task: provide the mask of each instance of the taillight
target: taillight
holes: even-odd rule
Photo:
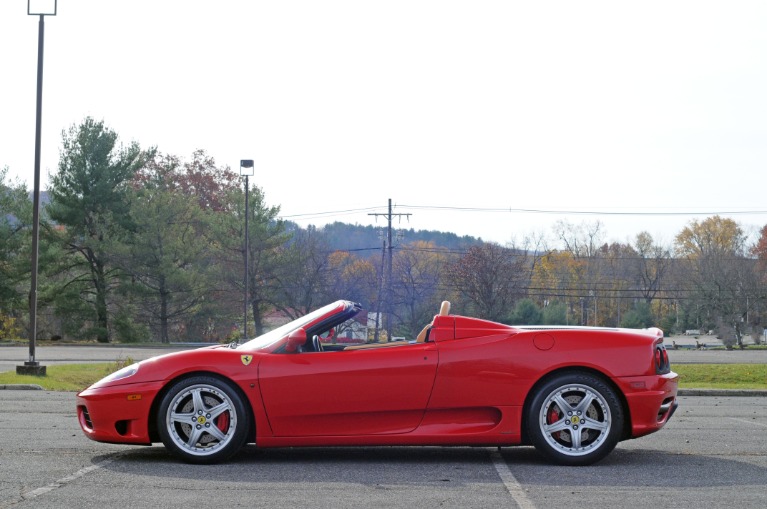
[[[668,353],[663,345],[657,345],[655,351],[655,366],[657,374],[665,374],[670,372],[670,362],[668,357]]]

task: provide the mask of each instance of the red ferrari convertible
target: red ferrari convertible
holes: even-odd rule
[[[518,327],[450,314],[448,301],[416,339],[355,345],[335,340],[334,333],[349,324],[362,308],[351,301],[338,301],[245,343],[213,346],[155,357],[117,371],[77,395],[77,411],[81,427],[88,438],[101,442],[148,445],[160,441],[180,459],[193,463],[212,463],[226,460],[250,442],[260,447],[417,445],[424,446],[501,446],[532,445],[556,464],[587,465],[604,458],[620,441],[652,433],[662,428],[675,411],[678,375],[671,371],[661,329],[640,330],[550,326]]]

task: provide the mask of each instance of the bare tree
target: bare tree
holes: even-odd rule
[[[516,301],[526,295],[530,276],[528,254],[524,251],[517,251],[491,243],[473,247],[457,261],[449,265],[446,270],[452,283],[460,294],[472,305],[477,316],[493,321],[505,321],[510,318]]]
[[[693,221],[677,235],[675,241],[676,251],[687,263],[688,277],[695,291],[695,300],[707,317],[710,325],[718,324],[725,343],[735,343],[741,346],[748,314],[762,297],[755,272],[756,262],[746,256],[750,250],[746,244],[747,238],[740,226],[734,220],[713,216],[701,222]],[[722,327],[732,327],[732,338]]]
[[[420,329],[431,320],[444,296],[439,294],[440,275],[446,262],[446,249],[437,248],[432,242],[415,242],[398,248],[393,259],[393,281],[394,307],[397,322],[402,326],[396,333],[411,337],[415,337]]]

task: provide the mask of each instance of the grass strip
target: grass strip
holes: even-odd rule
[[[680,375],[680,388],[709,389],[767,389],[767,364],[673,364],[672,369]]]
[[[52,365],[46,367],[47,375],[42,377],[31,375],[20,375],[13,372],[0,372],[0,385],[25,384],[40,385],[44,390],[57,391],[72,391],[77,392],[82,390],[111,373],[134,362],[130,357],[113,362]]]
[[[702,389],[767,389],[767,364],[673,364],[672,369],[680,375],[680,387]],[[18,375],[14,372],[0,373],[0,385],[9,384],[35,384],[52,391],[79,391],[122,367],[134,363],[131,358],[108,363],[53,365],[47,367],[47,376],[41,377],[26,375]]]

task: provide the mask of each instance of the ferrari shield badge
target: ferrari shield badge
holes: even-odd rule
[[[246,366],[250,364],[253,358],[253,356],[251,355],[241,355],[241,360],[244,366],[245,365]]]

